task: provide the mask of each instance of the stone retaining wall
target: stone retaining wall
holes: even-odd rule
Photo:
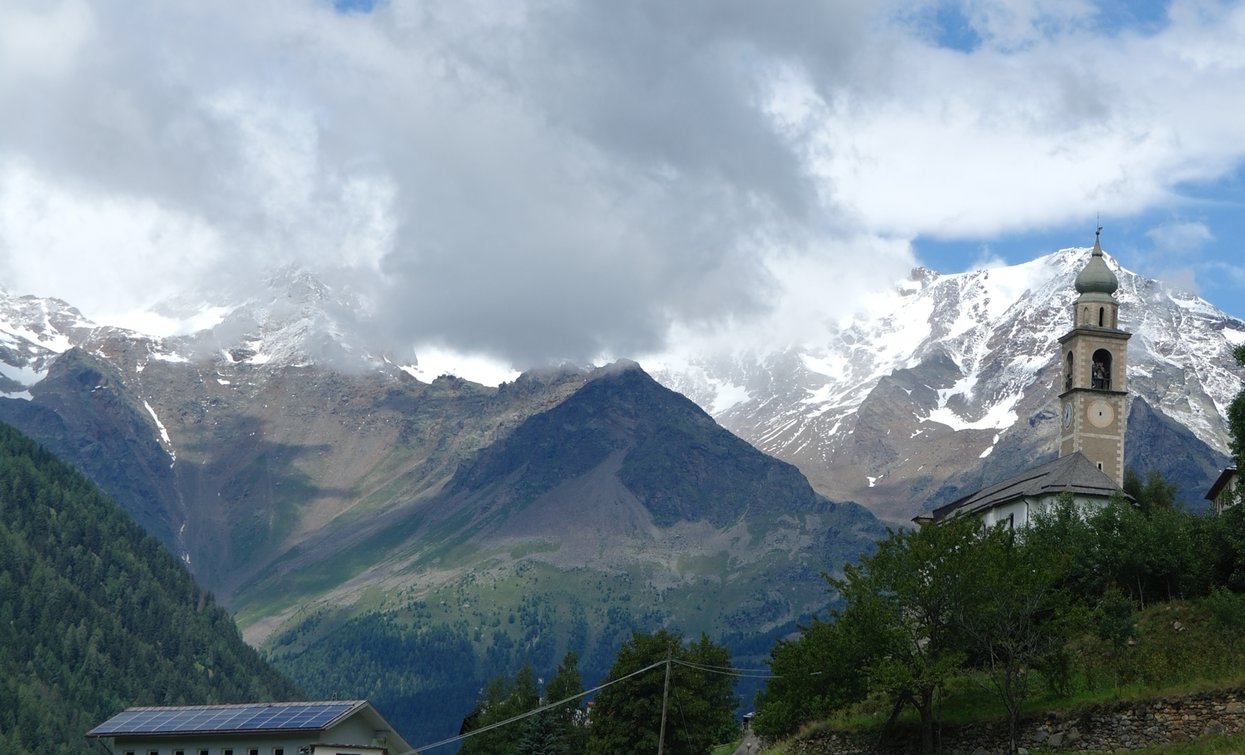
[[[1020,744],[1022,749],[1063,752],[1108,752],[1138,748],[1206,735],[1245,732],[1245,687],[1235,689],[1150,700],[1120,701],[1083,707],[1073,711],[1028,717],[1021,721]],[[859,753],[908,753],[920,751],[919,731],[901,728],[879,745],[876,733],[845,732],[829,730],[814,732],[795,742],[788,752],[804,755],[845,755]],[[970,754],[1007,752],[1007,724],[992,722],[959,727],[943,726],[940,733],[941,752]]]

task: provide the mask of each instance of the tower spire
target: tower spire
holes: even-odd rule
[[[1123,478],[1123,452],[1128,390],[1127,386],[1126,347],[1130,334],[1120,329],[1118,317],[1119,305],[1114,295],[1118,288],[1118,280],[1105,261],[1100,241],[1102,226],[1096,228],[1093,250],[1089,261],[1076,277],[1075,288],[1079,295],[1073,305],[1073,328],[1059,340],[1063,365],[1062,418],[1059,451],[1060,457],[1081,452],[1120,485]]]

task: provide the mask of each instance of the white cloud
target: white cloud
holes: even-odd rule
[[[23,165],[0,162],[0,272],[10,290],[57,297],[106,320],[138,305],[150,306],[180,291],[184,281],[218,265],[224,255],[220,238],[214,229],[197,217],[166,208],[151,198],[109,195],[57,185]]]
[[[1155,246],[1155,251],[1162,255],[1193,256],[1215,238],[1205,223],[1190,221],[1188,222],[1173,222],[1154,227],[1147,231],[1146,235]]]
[[[305,265],[367,293],[380,316],[368,332],[397,350],[428,342],[518,365],[652,352],[682,338],[807,339],[823,321],[857,305],[857,295],[907,272],[913,236],[978,240],[1102,213],[1120,218],[1176,201],[1183,184],[1230,175],[1245,160],[1245,104],[1229,94],[1245,90],[1245,7],[1177,0],[1157,29],[1094,31],[1101,9],[1084,0],[967,0],[957,8],[982,43],[968,52],[939,47],[923,25],[938,3],[785,0],[778,9],[741,0],[535,3],[392,2],[367,13],[337,14],[321,0],[278,0],[261,4],[100,0],[93,3],[8,3],[0,13],[0,266],[7,287],[63,296],[96,316],[133,311],[158,295],[193,289],[232,293],[281,264]]]
[[[64,2],[10,3],[0,7],[0,71],[8,71],[8,76],[0,76],[0,82],[15,75],[46,81],[66,76],[76,65],[83,46],[94,31],[94,20],[88,3],[69,1]]]
[[[1017,49],[1041,44],[1053,34],[1065,32],[1076,25],[1085,25],[1094,15],[1093,4],[1082,0],[966,0],[966,14],[975,31],[991,46],[1003,49]]]

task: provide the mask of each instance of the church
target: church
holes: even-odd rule
[[[1119,328],[1119,305],[1114,295],[1119,282],[1105,262],[1099,239],[1102,228],[1098,228],[1089,262],[1076,278],[1075,287],[1078,295],[1073,306],[1073,328],[1059,339],[1062,373],[1060,386],[1061,418],[1059,458],[954,501],[912,520],[923,525],[962,515],[976,515],[987,525],[1003,524],[1013,527],[1025,527],[1033,516],[1054,506],[1062,494],[1068,493],[1082,511],[1106,505],[1122,487],[1124,470],[1124,443],[1128,404],[1127,367],[1127,343],[1131,334]]]

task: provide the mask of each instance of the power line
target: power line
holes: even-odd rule
[[[737,669],[727,666],[704,665],[676,659],[659,661],[617,679],[561,700],[538,707],[534,709],[462,734],[419,747],[400,755],[416,755],[420,752],[433,749],[493,730],[564,705],[656,668],[676,664],[704,672],[737,678],[774,679],[783,678],[784,675],[771,673],[763,669]],[[807,675],[820,675],[822,671],[814,671]]]
[[[498,722],[481,727],[465,733],[413,749],[401,755],[416,755],[420,752],[433,749],[505,726],[518,721],[561,706],[656,668],[667,665],[668,661],[662,660],[614,680],[556,702],[545,705]]]
[[[704,672],[737,678],[775,679],[782,677],[764,670],[736,669],[720,666],[708,666],[675,659],[673,663]]]

